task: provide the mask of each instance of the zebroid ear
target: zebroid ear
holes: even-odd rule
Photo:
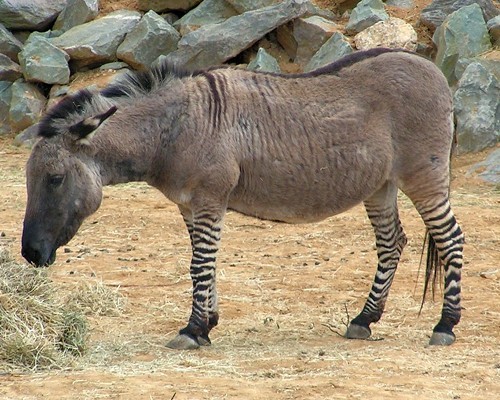
[[[97,128],[108,118],[114,114],[117,110],[117,106],[112,106],[110,109],[103,113],[93,117],[89,117],[69,127],[69,132],[74,136],[79,144],[89,145],[94,135]]]

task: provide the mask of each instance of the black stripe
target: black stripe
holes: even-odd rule
[[[193,244],[196,248],[197,245],[202,244],[209,246],[214,246],[215,244],[215,240],[211,240],[205,239],[206,238],[199,236],[197,236],[193,238]]]
[[[213,74],[209,73],[205,73],[202,75],[208,80],[212,100],[209,104],[209,112],[212,119],[214,128],[219,127],[221,118],[222,107],[221,106],[221,100],[219,92],[216,83],[216,79]],[[213,108],[211,107],[213,102]]]
[[[426,223],[440,221],[445,220],[449,220],[445,217],[447,217],[451,210],[449,204],[448,206],[444,212],[436,216],[428,218],[425,219]],[[431,227],[434,229],[435,227],[436,226]]]
[[[210,244],[213,244],[219,240],[219,237],[213,234],[212,231],[211,231],[195,226],[193,229],[193,236],[194,234],[197,238],[200,235],[206,236],[212,239],[214,241]]]
[[[218,249],[216,247],[214,248],[209,248],[195,247],[193,251],[193,253],[199,253],[200,255],[211,254],[216,253]]]
[[[437,243],[435,244],[442,243],[443,243],[454,239],[462,234],[462,232],[459,226],[457,224],[456,227],[454,231],[447,236],[443,238],[439,238],[439,239],[434,238],[434,241]],[[448,246],[442,247],[438,246],[439,249],[446,249],[452,245],[450,245]],[[455,244],[457,243],[455,240],[453,244]]]
[[[199,288],[198,284],[201,283],[205,283],[210,281],[213,279],[213,275],[211,274],[205,274],[207,275],[202,275],[195,278],[196,280],[196,288]]]
[[[196,290],[194,293],[193,291],[193,299],[195,303],[200,304],[200,311],[204,312],[204,308],[203,307],[200,303],[204,303],[206,301],[207,297],[206,295],[202,293],[198,293]]]
[[[213,221],[212,223],[201,221],[195,221],[194,225],[194,229],[198,229],[199,227],[200,232],[204,227],[206,231],[207,230],[215,232],[220,232],[221,228],[218,226],[213,226]]]
[[[219,87],[219,92],[221,100],[220,102],[221,108],[221,114],[223,117],[226,113],[227,109],[227,95],[226,97],[227,89],[227,84],[226,77],[222,75],[218,74],[216,76],[216,81]]]
[[[198,266],[211,263],[215,263],[216,259],[215,257],[203,257],[199,259],[195,258],[192,258],[191,263],[193,265]]]
[[[196,220],[208,219],[214,223],[215,223],[220,220],[217,217],[210,213],[202,213],[204,214],[195,215],[193,219]]]
[[[445,292],[445,297],[458,296],[460,293],[461,292],[460,287],[450,286],[452,287],[448,287]],[[448,300],[450,301],[449,298]]]
[[[442,202],[436,205],[431,208],[426,210],[423,207],[421,210],[421,215],[429,214],[429,213],[433,212],[438,209],[444,206],[449,202],[448,198],[445,198]],[[427,218],[425,218],[423,219],[427,221]],[[448,210],[449,208],[449,203],[448,205]]]

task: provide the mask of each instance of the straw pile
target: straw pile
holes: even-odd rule
[[[85,314],[115,314],[121,309],[122,303],[116,291],[106,288],[102,285],[86,285],[73,288],[70,296],[65,296],[57,286],[48,278],[47,269],[37,269],[15,262],[6,250],[0,247],[0,370],[61,368],[69,366],[75,361],[75,356],[80,356],[87,350],[88,330]],[[103,306],[98,306],[103,298]]]

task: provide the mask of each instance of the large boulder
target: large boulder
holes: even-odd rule
[[[22,77],[22,73],[20,65],[13,61],[5,55],[0,53],[0,81],[8,81],[13,82]]]
[[[98,15],[98,0],[67,0],[67,5],[59,15],[56,20],[53,27],[54,30],[59,30],[66,31],[78,25],[83,24],[92,20]]]
[[[277,60],[272,56],[266,52],[264,48],[260,47],[254,59],[248,64],[247,68],[248,70],[268,72],[276,73],[280,73],[281,71],[280,67]]]
[[[433,40],[436,45],[437,49],[435,60],[436,65],[441,69],[451,85],[455,84],[458,78],[455,73],[455,69],[457,62],[460,58],[472,58],[492,48],[488,31],[482,13],[481,8],[476,4],[471,5],[463,7],[449,15],[434,33]]]
[[[80,66],[103,63],[116,60],[116,53],[117,49],[124,39],[126,34],[130,32],[137,25],[141,18],[141,13],[134,11],[123,10],[111,13],[101,18],[75,27],[67,31],[57,38],[52,39],[52,43],[69,54],[72,60],[76,60]]]
[[[160,55],[166,55],[177,48],[177,43],[181,37],[176,29],[166,22],[163,18],[153,11],[149,11],[126,37],[117,50],[117,57],[130,65],[136,69],[144,70],[150,67],[152,62],[157,59]]]
[[[66,5],[67,0],[0,0],[0,23],[6,27],[12,29],[18,29],[37,30],[41,31],[49,27]]]
[[[22,80],[18,80],[11,85],[11,96],[9,114],[9,119],[12,132],[20,132],[36,122],[40,119],[46,103],[46,99],[37,87],[30,83],[25,82]]]
[[[308,0],[287,0],[276,5],[248,12],[230,18],[219,24],[205,25],[193,32],[187,34],[178,42],[178,50],[168,55],[167,59],[175,64],[196,68],[201,68],[219,64],[234,57],[280,25],[300,16],[307,12]]]
[[[361,50],[365,50],[377,47],[399,48],[403,48],[407,50],[414,51],[417,49],[417,33],[411,25],[401,19],[390,17],[389,19],[377,23],[365,29],[354,37],[354,41],[357,49]]]
[[[335,23],[320,16],[313,16],[304,18],[298,18],[288,24],[278,28],[278,40],[285,49],[287,53],[294,62],[302,65],[306,64],[319,49],[335,32],[339,30],[339,26]]]
[[[346,26],[346,31],[351,34],[358,33],[378,22],[383,21],[389,18],[389,16],[386,12],[382,0],[361,0],[352,11],[348,22]]]
[[[205,0],[199,5],[190,11],[172,25],[178,30],[182,36],[197,29],[204,25],[221,23],[227,19],[238,14],[234,7],[225,0]]]
[[[309,72],[329,64],[353,52],[354,51],[345,36],[338,32],[337,32],[326,42],[323,45],[314,55],[304,69],[305,72]]]
[[[0,135],[10,134],[11,130],[9,116],[9,112],[11,100],[11,91],[12,83],[7,81],[0,80]]]
[[[319,16],[306,17],[298,18],[288,23],[277,28],[277,41],[283,47],[290,59],[299,64],[306,64],[311,58],[328,39],[340,28],[332,21]]]
[[[433,30],[440,26],[449,15],[454,12],[465,6],[468,6],[474,4],[478,4],[482,11],[485,21],[486,21],[500,14],[500,11],[491,0],[434,0],[431,4],[423,9],[420,16],[420,19],[422,23]]]
[[[32,34],[24,46],[23,51],[19,53],[19,60],[23,71],[24,77],[27,81],[34,82],[40,82],[50,84],[65,84],[69,82],[70,70],[68,65],[69,55],[64,51],[54,45],[46,38],[40,35]]]
[[[16,62],[19,60],[17,54],[22,50],[23,44],[15,37],[0,23],[0,53],[1,53],[7,56],[12,60]]]
[[[500,86],[500,63],[483,62],[478,60],[469,64],[458,83],[458,87],[454,95],[454,110],[457,122],[456,128],[459,151],[463,153],[468,152],[475,152],[494,145],[500,141],[500,104],[499,100]]]

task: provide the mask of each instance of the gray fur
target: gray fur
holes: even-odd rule
[[[41,138],[34,148],[27,165],[28,200],[23,237],[23,253],[28,260],[38,265],[48,264],[57,248],[70,240],[84,219],[100,206],[103,185],[132,181],[146,181],[179,206],[189,231],[193,250],[191,269],[194,288],[193,309],[189,324],[169,346],[176,348],[190,348],[209,343],[208,334],[218,320],[215,280],[215,262],[225,210],[232,209],[255,217],[294,223],[313,222],[340,213],[364,201],[377,237],[379,264],[376,280],[363,311],[352,323],[365,329],[350,328],[347,337],[358,337],[354,332],[370,332],[369,325],[380,318],[398,260],[406,241],[397,213],[396,195],[398,187],[408,195],[422,215],[431,236],[440,239],[437,248],[445,270],[445,297],[442,319],[435,329],[451,337],[453,326],[458,322],[460,305],[461,232],[449,207],[449,160],[453,136],[452,102],[446,79],[430,61],[404,51],[377,50],[356,53],[333,65],[309,74],[289,76],[222,68],[187,74],[154,71],[148,75],[132,75],[125,82],[97,94],[80,104],[77,96],[60,109],[50,112],[42,124]],[[106,112],[113,105],[119,110],[93,132],[87,144],[78,143],[69,132],[78,122]],[[65,176],[59,187],[49,182],[51,176]],[[458,285],[458,293],[446,294]]]

